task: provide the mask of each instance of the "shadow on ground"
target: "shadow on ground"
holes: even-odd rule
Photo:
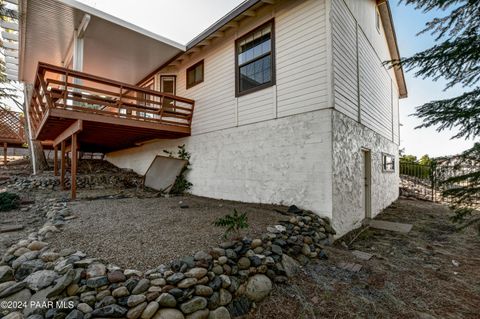
[[[249,318],[444,318],[480,318],[480,238],[473,229],[458,233],[448,219],[452,212],[444,206],[423,201],[400,199],[377,217],[380,219],[414,224],[410,234],[405,234],[369,229],[362,232],[349,248],[371,253],[375,256],[367,262],[357,259],[339,243],[335,246],[326,249],[329,254],[329,260],[305,267],[300,275],[291,280],[289,284],[276,287],[271,298],[262,303]],[[357,273],[341,269],[337,265],[342,262],[354,262],[362,265],[362,269]],[[344,241],[348,243],[356,234],[351,234],[344,237]]]

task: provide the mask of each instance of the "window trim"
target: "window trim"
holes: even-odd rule
[[[163,78],[174,78],[174,82],[173,91],[174,89],[173,95],[177,95],[176,94],[177,76],[176,75],[162,74],[160,76],[159,91],[163,93],[166,93],[162,91]],[[172,93],[167,93],[169,94],[171,94]]]
[[[199,84],[204,82],[205,74],[205,68],[204,61],[203,59],[192,65],[186,69],[186,89],[189,89]],[[192,70],[199,66],[200,65],[202,65],[202,77],[201,81],[195,82],[189,85],[188,80],[188,72]]]
[[[235,97],[239,97],[262,90],[269,87],[276,85],[276,63],[275,58],[276,54],[275,49],[275,28],[274,17],[264,23],[241,35],[235,41]],[[270,24],[271,26],[271,49],[270,53],[266,53],[247,63],[239,65],[238,60],[238,43],[243,39]],[[264,57],[271,54],[271,80],[268,82],[253,88],[246,90],[240,92],[240,75],[239,70],[242,65],[249,64]]]
[[[382,157],[381,162],[382,168],[382,172],[389,173],[394,173],[396,170],[396,156],[393,155],[388,153],[382,152]],[[386,163],[385,158],[387,157],[391,157],[393,160],[393,164],[392,162],[393,168],[391,169],[387,169],[386,167]]]

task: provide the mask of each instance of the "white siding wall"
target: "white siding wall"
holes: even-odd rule
[[[393,129],[393,141],[398,145],[400,145],[400,132],[399,111],[399,106],[398,91],[394,86],[394,90],[392,90],[392,102],[393,100],[392,107],[392,111],[393,119],[392,123]]]
[[[334,75],[334,105],[337,110],[358,121],[386,138],[398,143],[398,96],[395,79],[392,72],[382,65],[383,61],[390,59],[387,43],[382,26],[378,32],[375,25],[376,1],[372,0],[332,0],[332,10],[331,14]]]
[[[359,111],[358,100],[358,80],[359,75],[357,71],[357,26],[355,20],[351,15],[342,2],[337,0],[333,0],[332,7],[332,40],[334,80],[334,88],[335,108],[352,118],[357,120]]]
[[[360,96],[360,122],[386,138],[392,139],[392,83],[387,71],[364,35],[361,31],[358,36],[359,60]]]
[[[196,104],[192,126],[192,135],[200,134],[236,126],[240,126],[326,108],[328,99],[327,37],[326,30],[327,18],[324,0],[306,0],[302,1],[281,1],[277,6],[270,6],[258,12],[256,17],[241,23],[238,30],[227,32],[225,37],[198,53],[193,54],[191,58],[181,64],[175,73],[177,77],[177,95],[194,99]],[[235,39],[273,18],[275,23],[276,85],[257,92],[236,98],[235,93]],[[204,59],[204,82],[186,90],[186,68]]]
[[[328,107],[327,103],[328,97],[326,18],[325,1],[313,0],[300,2],[293,10],[280,10],[276,17],[276,30],[277,98],[277,111],[279,117],[286,116]]]
[[[217,46],[206,55],[199,56],[184,64],[177,74],[177,95],[190,98],[195,100],[195,104],[194,117],[192,125],[192,134],[197,134],[232,127],[236,125],[236,100],[234,94],[235,81],[234,70],[234,51],[233,36],[229,40]],[[204,61],[204,82],[186,90],[186,68],[203,59]]]

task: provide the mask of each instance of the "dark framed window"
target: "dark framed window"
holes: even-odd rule
[[[186,72],[187,74],[187,83],[186,88],[188,89],[204,81],[204,62],[203,60],[189,67]]]
[[[384,172],[394,172],[395,170],[395,156],[389,154],[383,153],[382,154],[382,168]]]
[[[236,96],[244,95],[271,86],[275,84],[275,68],[274,45],[274,21],[271,20],[238,39],[235,41],[236,65]]]

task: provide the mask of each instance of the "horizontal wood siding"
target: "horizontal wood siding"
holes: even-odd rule
[[[400,132],[399,111],[399,105],[398,92],[395,88],[392,91],[392,98],[393,104],[392,102],[393,111],[392,109],[393,119],[392,118],[393,125],[393,140],[398,146],[400,143]]]
[[[294,8],[286,8],[278,12],[276,16],[276,44],[277,88],[277,115],[281,117],[319,109],[327,108],[328,92],[327,71],[326,16],[325,1],[310,0],[301,2]]]
[[[331,20],[332,26],[332,47],[334,86],[333,90],[334,98],[334,107],[339,111],[398,144],[398,94],[395,87],[396,83],[392,79],[391,72],[384,67],[380,56],[384,56],[384,49],[387,41],[383,35],[383,43],[379,42],[377,38],[382,36],[382,32],[378,33],[375,28],[375,42],[370,41],[363,28],[369,23],[375,25],[375,0],[347,1],[352,8],[347,6],[343,0],[332,0]],[[360,24],[357,17],[352,14],[352,10],[362,19]],[[374,34],[369,26],[368,31],[372,39]]]
[[[234,52],[233,37],[223,44],[210,52],[204,56],[200,56],[184,64],[178,73],[177,80],[177,95],[182,96],[189,97],[195,101],[195,108],[192,126],[192,135],[228,128],[236,125],[236,102],[234,94]],[[186,69],[204,58],[204,82],[186,90]]]
[[[327,40],[325,0],[301,0],[297,1],[284,1],[274,6],[268,6],[257,12],[257,16],[242,21],[238,29],[231,29],[211,45],[194,54],[179,66],[173,74],[177,74],[177,85],[176,94],[195,100],[195,108],[192,125],[192,135],[200,134],[302,113],[310,111],[328,108]],[[275,86],[235,98],[235,40],[251,30],[274,17],[275,31],[275,50],[276,84]],[[186,69],[204,59],[204,82],[186,90]]]
[[[238,98],[238,125],[243,125],[271,119],[275,119],[276,115],[274,95],[274,87],[270,87],[263,90],[258,91]]]
[[[334,91],[335,105],[336,109],[354,119],[358,119],[358,83],[357,60],[357,49],[356,22],[354,18],[347,9],[343,1],[334,0],[332,4],[332,49],[334,58],[333,63],[334,76],[335,80],[334,85]]]
[[[359,64],[360,86],[360,122],[388,139],[392,139],[392,83],[387,71],[362,32],[358,33],[359,51]]]

